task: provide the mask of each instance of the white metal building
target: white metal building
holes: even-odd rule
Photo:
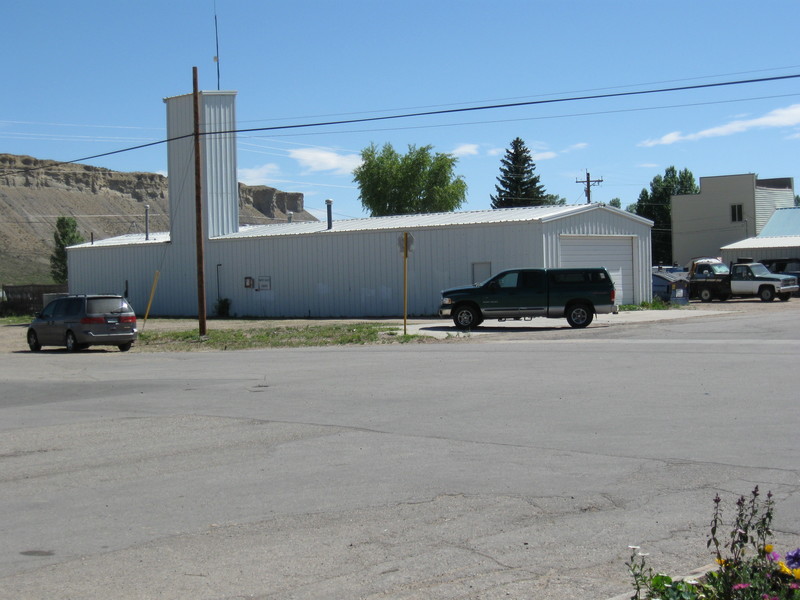
[[[401,316],[403,311],[403,257],[399,241],[405,231],[413,235],[413,249],[408,258],[408,312],[411,316],[436,314],[442,289],[482,280],[503,269],[517,267],[605,266],[614,278],[620,303],[638,303],[652,298],[650,220],[601,204],[537,207],[316,222],[299,222],[238,228],[235,141],[233,133],[207,135],[215,131],[229,132],[235,129],[234,92],[202,92],[201,99],[203,218],[205,257],[206,302],[210,316],[218,299],[229,298],[231,315],[265,317],[334,317]],[[143,314],[152,296],[151,316],[197,316],[193,154],[191,137],[169,143],[170,233],[132,234],[79,245],[68,249],[70,293],[125,293],[139,314]],[[166,99],[169,139],[191,134],[192,96]]]

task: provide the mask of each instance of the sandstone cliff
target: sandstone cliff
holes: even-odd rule
[[[16,155],[0,154],[0,284],[50,283],[49,258],[53,248],[53,235],[56,219],[61,216],[75,216],[81,234],[87,239],[101,239],[126,233],[145,231],[145,205],[150,205],[150,231],[165,231],[169,230],[167,177],[152,173],[128,173],[79,164],[71,164]],[[304,210],[302,193],[285,192],[264,186],[248,186],[239,184],[240,224],[261,224],[286,220],[290,210],[295,221],[317,220]]]

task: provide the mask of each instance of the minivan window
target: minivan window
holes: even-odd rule
[[[82,310],[83,306],[83,298],[71,298],[66,302],[65,315],[70,316],[75,316],[80,314]]]
[[[118,298],[91,298],[88,300],[87,313],[88,314],[120,313],[125,312],[133,312],[129,305],[124,299]]]

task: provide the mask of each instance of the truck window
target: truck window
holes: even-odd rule
[[[517,287],[519,272],[515,271],[506,273],[498,277],[495,281],[499,287],[506,289],[509,288],[515,288]]]

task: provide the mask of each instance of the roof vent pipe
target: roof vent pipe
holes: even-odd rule
[[[150,208],[149,204],[145,204],[145,239],[149,241],[149,226]]]
[[[286,216],[287,214],[287,222],[290,223],[292,222],[293,216],[293,212],[291,211],[287,211]]]
[[[330,198],[325,200],[327,211],[327,230],[331,230],[333,225],[332,218],[332,206],[333,202]]]

